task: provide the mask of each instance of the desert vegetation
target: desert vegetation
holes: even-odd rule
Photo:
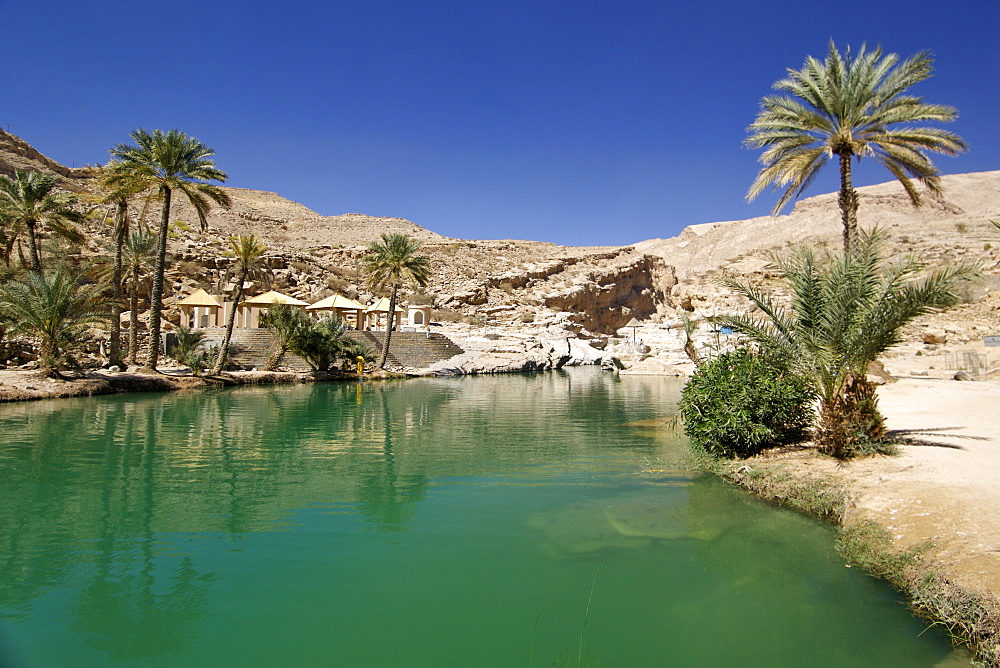
[[[386,322],[386,333],[377,367],[383,370],[388,355],[399,289],[405,284],[410,284],[422,289],[426,285],[430,275],[430,261],[426,256],[417,254],[423,242],[404,234],[383,234],[380,242],[372,242],[363,261],[364,273],[369,286],[376,290],[388,290],[390,294]]]
[[[921,52],[901,62],[897,54],[884,54],[880,46],[870,51],[863,45],[854,55],[849,48],[842,54],[831,39],[825,60],[809,56],[800,70],[788,70],[788,76],[772,86],[782,94],[764,97],[745,144],[749,148],[764,148],[760,158],[763,167],[747,193],[748,200],[753,200],[769,186],[785,190],[773,209],[775,214],[805,190],[828,160],[837,160],[841,176],[838,202],[842,216],[844,252],[848,252],[857,233],[858,194],[852,183],[852,162],[868,156],[880,163],[902,184],[913,205],[920,206],[922,196],[911,180],[916,180],[935,195],[940,195],[940,173],[928,157],[927,152],[955,155],[967,149],[965,142],[953,133],[938,128],[916,126],[915,123],[952,121],[958,112],[951,106],[926,103],[908,91],[912,86],[932,76],[933,60],[928,52]]]
[[[958,283],[975,277],[979,269],[973,264],[957,264],[920,274],[927,268],[913,257],[906,257],[889,264],[882,255],[882,233],[861,231],[848,253],[819,255],[811,249],[799,248],[776,258],[773,267],[782,277],[792,302],[787,310],[773,296],[744,281],[726,277],[725,284],[753,305],[748,315],[721,315],[716,322],[744,336],[749,350],[724,355],[699,368],[685,392],[683,413],[692,442],[718,454],[744,456],[758,453],[764,443],[779,444],[801,427],[804,414],[796,409],[810,396],[817,398],[817,411],[811,435],[820,451],[844,460],[865,452],[890,450],[883,417],[878,410],[874,384],[867,379],[868,367],[882,353],[900,341],[900,329],[914,319],[933,310],[949,308],[959,302]],[[734,383],[747,384],[740,392]]]

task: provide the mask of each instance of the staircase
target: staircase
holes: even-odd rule
[[[277,340],[268,329],[254,329],[234,328],[231,340],[231,351],[228,364],[230,368],[241,369],[264,369],[269,359],[277,347]],[[279,363],[279,367],[298,372],[307,372],[312,369],[305,360],[291,353],[286,353]],[[201,344],[205,349],[221,345],[225,332],[225,328],[207,328],[199,331],[206,332]]]
[[[436,362],[446,360],[465,351],[441,333],[403,332],[392,332],[389,354],[387,358],[387,366],[391,366],[415,369],[425,368]],[[385,332],[358,331],[350,331],[345,334],[357,340],[366,341],[380,355],[384,341]]]

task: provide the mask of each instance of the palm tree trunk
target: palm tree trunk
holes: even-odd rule
[[[265,371],[275,371],[282,360],[287,353],[289,348],[285,343],[281,343],[265,364]]]
[[[227,361],[228,355],[228,350],[232,335],[238,306],[242,298],[243,288],[244,283],[247,277],[247,272],[244,271],[240,274],[234,299],[234,303],[228,319],[224,336],[216,361],[209,375],[215,375],[221,373]]]
[[[162,189],[163,201],[158,241],[158,247],[153,279],[150,302],[149,334],[150,346],[146,366],[155,372],[160,351],[159,340],[160,336],[164,278],[167,240],[171,199],[171,189],[164,185]]]
[[[115,225],[115,254],[113,266],[112,283],[111,324],[109,359],[109,366],[121,366],[121,332],[120,321],[122,294],[122,260],[125,237],[127,214],[127,204],[119,202],[117,206]]]
[[[138,289],[139,275],[138,268],[133,267],[131,274],[130,299],[130,320],[129,343],[129,363],[133,366],[137,365],[138,345],[138,328],[139,324],[138,309]]]
[[[378,368],[384,369],[388,355],[390,344],[391,334],[394,324],[395,309],[397,298],[398,285],[393,284],[392,289],[387,317],[386,331],[379,363]]]
[[[841,184],[838,202],[841,213],[843,226],[843,242],[845,255],[849,253],[857,233],[858,195],[852,184],[851,153],[840,153],[840,176]]]
[[[32,265],[31,270],[38,273],[42,273],[42,267],[36,235],[36,222],[28,218],[26,225],[28,233],[29,249]]]

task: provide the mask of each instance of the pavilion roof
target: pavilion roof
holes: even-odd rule
[[[298,299],[273,290],[244,301],[243,304],[253,306],[267,306],[275,304],[287,304],[295,306],[306,306],[307,302]]]
[[[378,311],[381,312],[389,312],[389,298],[383,297],[374,304],[368,307],[365,311],[372,312]],[[405,312],[397,303],[395,310],[397,312]]]
[[[190,295],[176,303],[181,306],[204,307],[208,307],[221,308],[222,305],[217,298],[209,294],[203,289],[198,289]]]
[[[329,309],[334,310],[338,309],[351,310],[364,310],[365,306],[355,301],[340,295],[333,295],[308,306],[306,310],[314,310]]]

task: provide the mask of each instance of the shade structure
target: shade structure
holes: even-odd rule
[[[636,332],[638,327],[642,326],[640,322],[633,317],[624,327],[631,327],[633,330],[633,344],[636,340]]]
[[[308,306],[307,302],[298,299],[273,290],[244,301],[240,305],[251,306],[265,307],[277,304],[288,304],[294,306]]]
[[[203,289],[199,289],[178,302],[178,306],[219,308],[223,307],[217,298],[210,295]]]
[[[185,325],[193,329],[219,326],[223,310],[223,305],[219,300],[202,289],[197,290],[177,303],[181,311],[180,324]]]
[[[365,310],[365,327],[377,329],[385,327],[385,323],[389,321],[389,298],[383,297]],[[402,315],[405,311],[398,304],[394,310],[392,318],[393,326],[397,328],[401,325]]]
[[[389,298],[383,297],[374,304],[366,308],[366,311],[371,312],[388,312],[390,300]],[[397,304],[395,308],[395,312],[402,313],[404,310]]]
[[[321,312],[329,312],[343,319],[349,327],[360,329],[364,326],[364,316],[365,306],[355,301],[339,295],[332,295],[305,308],[319,318]]]
[[[365,306],[355,301],[340,295],[333,295],[306,307],[306,310],[365,310]]]

